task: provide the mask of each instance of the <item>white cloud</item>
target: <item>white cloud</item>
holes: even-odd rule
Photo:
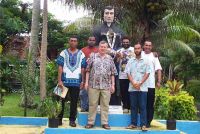
[[[83,7],[77,7],[77,9],[74,8],[76,7],[69,7],[69,6],[64,4],[64,2],[62,3],[61,1],[57,0],[58,1],[48,0],[48,12],[49,12],[54,15],[56,19],[63,21],[66,23],[74,22],[76,19],[81,18],[88,15],[88,11],[83,9]],[[33,0],[22,0],[20,1],[26,2],[33,3]],[[41,10],[43,7],[43,0],[41,0]]]

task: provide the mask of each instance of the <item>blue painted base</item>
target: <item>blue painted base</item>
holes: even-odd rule
[[[45,130],[45,134],[145,134],[143,133],[148,134],[180,134],[180,131],[178,130],[164,130],[160,131],[158,130],[154,130],[143,132],[140,130],[124,130],[126,129],[122,130],[99,130],[89,129],[91,130],[85,129],[73,129],[57,128],[46,128]]]
[[[46,118],[41,118],[25,117],[0,117],[0,125],[26,125],[41,126],[46,126],[48,121],[48,119]]]
[[[131,124],[131,119],[130,114],[109,114],[108,117],[109,125],[112,127],[126,127]],[[85,126],[87,124],[88,120],[88,113],[79,112],[78,115],[78,124],[82,126]],[[101,126],[101,121],[99,112],[96,117],[95,126]],[[140,123],[140,116],[138,116],[138,127]]]
[[[200,134],[200,121],[187,121],[183,120],[185,121],[177,120],[176,125],[177,129],[178,129],[184,132],[184,133],[191,134]],[[166,124],[166,121],[164,120],[160,120],[159,122]]]

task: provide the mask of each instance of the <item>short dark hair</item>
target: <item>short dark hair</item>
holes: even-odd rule
[[[122,38],[122,42],[125,38],[126,39],[130,41],[130,37],[128,36],[123,36]]]
[[[104,8],[104,12],[105,10],[106,9],[110,10],[114,9],[115,11],[114,7],[109,5],[110,6],[105,6]]]
[[[151,45],[153,45],[152,41],[148,39],[146,40],[145,40],[143,45],[145,45],[145,42],[151,42]]]
[[[88,39],[92,37],[96,38],[95,39],[97,38],[93,35],[92,35],[88,37]]]
[[[142,49],[142,47],[141,43],[137,43],[133,46],[135,47],[136,45],[140,45],[141,47]]]
[[[110,6],[105,6],[102,11],[101,14],[102,19],[105,20],[103,18],[105,10],[106,9],[110,10],[114,9],[114,17],[116,17],[116,12],[114,6],[112,6],[108,5]],[[115,20],[114,21],[115,23]]]
[[[71,36],[70,36],[69,40],[72,38],[76,38],[78,42],[79,39],[77,35],[73,35]]]

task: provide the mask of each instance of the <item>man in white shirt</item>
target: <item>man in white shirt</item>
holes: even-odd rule
[[[120,86],[120,90],[123,106],[123,111],[124,113],[128,113],[130,108],[130,102],[128,89],[129,87],[129,81],[126,73],[125,72],[125,68],[127,63],[130,58],[134,56],[134,47],[131,47],[130,45],[130,41],[129,37],[126,37],[126,36],[122,38],[122,48],[117,51],[120,56],[118,60],[119,64],[119,74]]]
[[[147,102],[147,127],[150,127],[151,121],[153,120],[154,110],[155,92],[155,87],[160,88],[161,84],[161,74],[162,68],[159,61],[158,57],[153,54],[155,53],[152,53],[152,42],[150,41],[145,41],[143,48],[142,56],[148,60],[150,67],[151,72],[149,78],[147,79],[149,86],[148,85]],[[155,82],[155,73],[157,73],[157,82]]]

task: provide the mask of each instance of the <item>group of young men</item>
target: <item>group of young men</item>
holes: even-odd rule
[[[78,39],[75,35],[69,38],[69,47],[62,51],[56,60],[58,65],[58,86],[65,86],[69,88],[70,100],[70,109],[69,126],[76,127],[77,104],[80,94],[81,109],[82,113],[88,111],[88,124],[84,127],[88,129],[94,127],[95,120],[97,111],[97,107],[100,101],[101,119],[101,124],[104,129],[110,129],[108,122],[108,117],[109,103],[111,98],[111,94],[114,94],[116,89],[116,76],[119,80],[120,94],[124,113],[131,112],[131,123],[126,129],[132,129],[137,128],[137,116],[139,111],[141,121],[140,126],[143,131],[146,131],[153,119],[155,94],[155,86],[156,84],[159,89],[161,80],[161,71],[162,69],[158,57],[152,51],[152,45],[151,41],[145,41],[143,46],[138,43],[131,47],[130,39],[127,37],[122,38],[121,47],[120,49],[111,54],[108,43],[105,41],[100,41],[97,47],[96,42],[96,38],[93,36],[89,37],[87,43],[89,44],[81,50],[77,49],[78,43]],[[64,106],[65,98],[62,101],[62,111],[59,116],[60,120],[61,125],[64,111]],[[155,83],[155,74],[157,71],[157,82]]]

